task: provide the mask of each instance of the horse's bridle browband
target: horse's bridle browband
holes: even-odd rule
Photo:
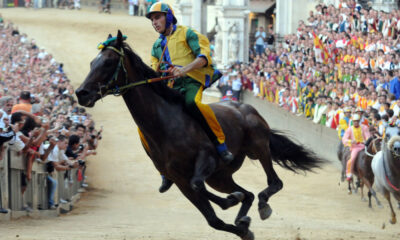
[[[116,48],[112,46],[106,46],[105,48],[112,50],[117,53],[120,57],[116,70],[111,79],[105,86],[100,86],[99,92],[98,93],[102,96],[101,90],[105,87],[106,91],[103,95],[113,94],[114,96],[118,96],[122,95],[130,88],[141,85],[164,80],[174,78],[174,76],[170,76],[162,77],[147,79],[135,82],[129,83],[128,82],[128,74],[124,64],[124,60],[125,54],[123,49],[122,46],[120,51]],[[117,82],[118,76],[121,69],[121,67],[122,67],[125,77],[125,85],[121,87],[116,86],[110,89],[110,85],[115,82]]]

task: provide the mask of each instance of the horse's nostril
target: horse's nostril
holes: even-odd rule
[[[80,97],[85,96],[89,94],[89,91],[82,89],[77,89],[75,93],[76,93],[77,97]]]

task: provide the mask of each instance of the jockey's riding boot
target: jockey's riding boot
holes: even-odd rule
[[[222,144],[218,144],[216,147],[219,154],[221,158],[223,163],[227,165],[227,164],[231,163],[234,159],[234,157],[232,153],[228,150],[226,144],[224,143]]]
[[[159,188],[159,192],[162,193],[166,192],[173,184],[173,181],[172,181],[168,179],[164,176],[162,176],[162,183],[160,187]]]

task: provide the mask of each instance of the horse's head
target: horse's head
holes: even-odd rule
[[[90,71],[85,80],[76,91],[79,104],[86,107],[93,107],[96,101],[105,96],[111,93],[118,94],[119,90],[118,86],[123,86],[127,80],[126,71],[124,64],[124,60],[123,41],[126,37],[119,31],[117,37],[113,37],[109,35],[107,40],[99,44],[98,47],[101,51],[90,63]]]
[[[391,137],[387,145],[388,148],[395,156],[400,157],[400,136],[394,136],[392,137]]]

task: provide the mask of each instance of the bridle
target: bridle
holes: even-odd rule
[[[119,55],[119,61],[116,69],[113,75],[110,80],[106,84],[101,87],[99,82],[99,89],[98,93],[103,99],[103,95],[113,94],[115,96],[120,96],[126,93],[127,90],[133,87],[146,84],[165,80],[170,79],[175,77],[173,76],[169,76],[153,78],[143,80],[129,83],[128,74],[124,64],[125,54],[123,47],[119,50],[112,46],[107,46],[103,49],[109,49],[113,51]],[[111,85],[118,81],[118,77],[122,67],[124,74],[124,85],[122,86],[115,85],[115,87],[111,87]],[[170,72],[167,70],[159,70],[159,67],[161,63],[161,60],[157,68],[158,72]],[[166,47],[165,47],[161,57],[162,60]],[[106,92],[103,94],[101,90],[105,88]]]

